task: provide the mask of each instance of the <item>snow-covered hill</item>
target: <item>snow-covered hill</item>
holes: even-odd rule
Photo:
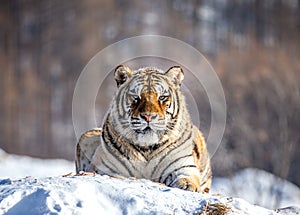
[[[210,196],[167,187],[147,180],[141,180],[114,178],[106,176],[61,176],[67,173],[75,171],[73,162],[61,160],[43,160],[27,157],[6,154],[3,150],[0,154],[0,214],[123,214],[183,214],[216,212],[234,214],[275,214],[275,211],[255,206],[242,199],[234,198],[239,196],[253,203],[265,204],[269,208],[273,207],[274,203],[268,205],[277,193],[282,197],[281,206],[300,205],[300,191],[296,186],[261,170],[249,169],[242,171],[230,178],[215,178],[213,182],[213,188]],[[299,213],[298,208],[285,209],[286,214],[291,214],[292,209]]]
[[[181,190],[160,185],[147,180],[119,179],[106,176],[74,176],[70,177],[27,178],[16,180],[0,180],[0,213],[15,214],[158,214],[192,214],[213,211],[217,211],[221,214],[226,211],[236,214],[275,214],[275,212],[256,206],[250,204],[243,200],[216,196],[206,195]]]

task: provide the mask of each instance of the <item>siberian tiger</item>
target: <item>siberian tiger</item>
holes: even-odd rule
[[[191,122],[180,87],[184,77],[183,70],[178,66],[171,67],[167,72],[154,68],[144,68],[134,71],[128,67],[121,65],[115,69],[114,75],[118,88],[108,113],[101,129],[94,129],[83,134],[77,145],[76,168],[77,173],[81,171],[93,172],[115,176],[131,177],[148,179],[165,184],[169,186],[197,192],[208,192],[210,188],[212,179],[210,163],[210,159],[202,133]]]

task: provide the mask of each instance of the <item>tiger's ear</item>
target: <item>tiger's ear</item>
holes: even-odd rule
[[[114,77],[117,83],[117,85],[118,87],[127,81],[129,77],[130,78],[133,74],[133,73],[132,69],[128,67],[123,65],[119,65],[118,68],[117,66],[114,72]]]
[[[179,66],[174,66],[170,68],[169,69],[165,74],[170,77],[172,81],[176,84],[181,85],[182,82],[184,78],[184,73],[181,67]]]

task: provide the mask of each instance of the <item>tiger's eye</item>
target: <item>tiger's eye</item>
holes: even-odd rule
[[[138,103],[140,101],[140,97],[136,95],[135,95],[131,96],[131,97],[134,103]]]
[[[168,96],[159,96],[158,100],[161,102],[165,102],[168,98]]]

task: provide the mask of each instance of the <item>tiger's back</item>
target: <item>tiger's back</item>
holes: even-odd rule
[[[96,149],[91,149],[93,154],[92,158],[83,158],[90,160],[90,166],[84,170],[99,172],[99,174],[118,175],[129,177],[144,178],[159,182],[164,183],[168,186],[194,191],[203,192],[209,192],[211,181],[211,176],[210,159],[206,147],[205,141],[199,129],[192,124],[187,110],[183,95],[180,90],[180,85],[183,80],[183,70],[179,67],[172,67],[166,72],[152,68],[144,68],[137,71],[132,71],[129,67],[123,66],[118,66],[115,71],[115,79],[118,85],[118,89],[114,98],[109,112],[103,124],[101,137],[99,141],[99,145]],[[79,141],[78,146],[87,144],[88,138],[84,138],[83,141]],[[78,166],[77,172],[83,169]],[[83,161],[77,156],[77,160]]]

